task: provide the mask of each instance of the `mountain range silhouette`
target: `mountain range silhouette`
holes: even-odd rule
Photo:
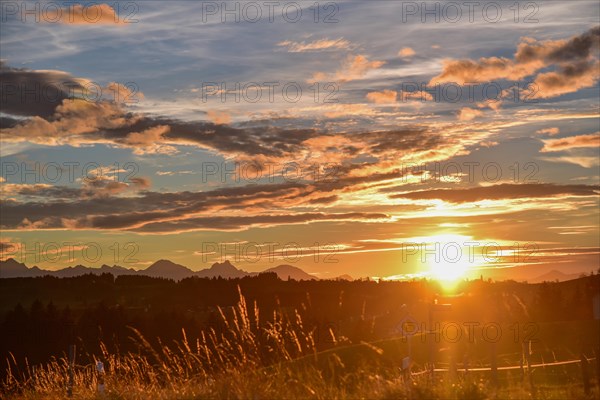
[[[234,279],[249,276],[255,276],[261,273],[271,272],[277,274],[280,279],[285,280],[291,279],[296,280],[319,280],[316,276],[307,273],[298,267],[284,264],[273,267],[260,272],[248,272],[237,268],[228,260],[215,263],[208,268],[197,271],[165,259],[158,260],[144,270],[137,270],[116,265],[110,266],[105,264],[99,267],[89,267],[82,265],[71,266],[56,270],[46,270],[35,266],[29,267],[24,263],[19,262],[12,258],[0,262],[0,278],[35,277],[47,276],[70,277],[88,274],[95,274],[110,273],[115,276],[126,275],[141,275],[171,279],[178,281],[189,277]],[[352,280],[350,276],[344,275],[339,279]]]

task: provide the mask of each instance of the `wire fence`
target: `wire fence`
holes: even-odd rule
[[[532,394],[536,393],[536,386],[533,374],[536,368],[550,368],[573,365],[579,365],[581,381],[586,396],[591,393],[593,378],[592,379],[594,367],[589,363],[595,360],[596,385],[600,388],[600,365],[599,354],[597,350],[596,357],[587,358],[582,354],[580,359],[567,360],[550,362],[532,363],[529,357],[530,354],[525,354],[519,365],[499,366],[488,366],[469,368],[467,365],[462,368],[430,368],[414,372],[409,370],[403,370],[405,379],[410,380],[423,376],[433,377],[434,373],[448,373],[453,374],[462,373],[466,374],[473,373],[491,373],[490,382],[498,384],[499,380],[498,371],[505,371],[520,370],[522,382],[528,387]]]
[[[581,360],[569,360],[565,361],[561,361],[549,363],[543,363],[533,364],[529,366],[531,368],[546,367],[562,365],[577,364],[581,363]],[[474,372],[491,371],[494,369],[491,367],[477,367],[473,368],[458,368],[454,371],[467,372]],[[527,368],[526,366],[517,365],[513,366],[507,366],[497,367],[496,370],[516,370],[518,369]],[[432,372],[451,372],[452,370],[448,368],[434,368]],[[592,361],[596,360],[595,356],[594,358],[588,358],[587,361]]]

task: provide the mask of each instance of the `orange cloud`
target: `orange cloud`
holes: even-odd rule
[[[580,135],[557,139],[553,139],[543,140],[544,146],[540,152],[551,152],[567,150],[575,148],[600,148],[600,132],[596,133],[587,135]]]
[[[464,107],[459,111],[458,115],[458,119],[461,121],[470,121],[474,119],[483,115],[483,112],[479,110],[466,107]]]
[[[3,139],[10,141],[28,141],[34,143],[40,143],[48,145],[58,145],[67,143],[74,145],[86,143],[84,138],[79,135],[95,132],[101,129],[120,128],[134,123],[137,118],[125,115],[124,111],[118,104],[111,102],[92,102],[80,99],[69,100],[65,99],[57,108],[52,120],[46,120],[37,116],[30,118],[21,124],[3,131]]]
[[[141,132],[131,132],[123,139],[119,142],[133,149],[134,154],[172,154],[176,153],[176,149],[172,146],[164,144],[164,135],[170,131],[170,127],[167,125],[159,125],[147,129]]]
[[[536,132],[537,134],[544,135],[546,134],[552,136],[556,135],[560,133],[560,131],[558,127],[552,127],[548,128],[544,128],[537,131]]]
[[[539,74],[534,80],[536,91],[532,96],[536,98],[546,98],[574,92],[582,88],[593,86],[599,80],[599,63],[593,60],[594,54],[600,50],[600,27],[596,27],[580,35],[567,40],[559,40],[537,41],[531,38],[523,38],[518,46],[513,59],[498,57],[481,58],[477,61],[469,60],[445,60],[442,73],[431,79],[430,85],[453,82],[459,84],[491,81],[497,79],[504,79],[517,80],[530,76],[543,69],[552,66],[559,66],[558,70]]]
[[[558,71],[554,71],[540,74],[535,78],[532,88],[536,91],[532,94],[532,98],[548,98],[578,91],[580,89],[594,86],[600,78],[600,63],[596,62],[591,63],[584,62],[573,65],[570,65]]]
[[[227,124],[231,123],[231,115],[228,113],[224,111],[216,110],[208,110],[207,112],[207,116],[210,121],[216,124]]]
[[[404,47],[398,52],[398,56],[405,58],[408,58],[414,56],[416,53],[412,48],[408,47]]]
[[[133,87],[123,85],[122,83],[111,82],[105,87],[108,91],[112,92],[113,96],[112,100],[118,103],[125,103],[129,104],[132,103],[136,103],[140,100],[144,99],[143,93]]]
[[[366,95],[367,99],[372,102],[378,104],[387,104],[396,102],[397,92],[392,90],[384,90],[380,92],[371,92]]]
[[[538,69],[537,67],[515,66],[514,62],[506,58],[491,57],[489,58],[482,58],[477,61],[467,60],[444,60],[443,65],[443,72],[431,80],[429,85],[433,85],[441,83],[456,83],[462,85],[469,82],[484,82],[496,79],[520,79],[526,76],[530,75]]]
[[[129,179],[129,182],[122,182],[117,180],[114,176],[103,174],[96,175],[92,175],[81,180],[82,188],[73,188],[55,185],[45,184],[2,184],[2,192],[12,196],[18,196],[61,199],[84,199],[113,196],[130,192],[136,192],[150,188],[150,180],[144,177],[136,177]]]
[[[418,91],[409,92],[407,91],[402,91],[401,94],[401,100],[404,101],[410,99],[422,101],[433,101],[433,96],[429,93],[425,91],[420,90]]]
[[[128,23],[125,20],[121,19],[112,7],[107,4],[92,4],[85,7],[79,4],[75,4],[61,9],[57,9],[45,10],[42,20],[48,22],[53,21],[65,24],[82,25],[94,24],[111,25],[123,25]]]

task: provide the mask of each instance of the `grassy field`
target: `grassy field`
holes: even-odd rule
[[[318,352],[313,331],[305,330],[301,316],[297,313],[292,317],[275,313],[268,322],[262,321],[258,306],[247,304],[242,295],[235,309],[219,313],[227,329],[219,335],[213,329],[203,333],[200,339],[190,343],[184,330],[180,342],[154,347],[138,332],[132,329],[132,339],[139,345],[136,353],[111,353],[102,345],[102,354],[89,355],[91,359],[103,361],[107,372],[101,377],[105,384],[105,393],[97,393],[98,377],[94,363],[84,366],[76,365],[73,371],[73,397],[80,399],[457,399],[597,399],[599,394],[595,379],[591,380],[592,389],[586,396],[582,383],[580,366],[576,364],[554,367],[536,368],[534,373],[535,390],[523,379],[519,370],[499,371],[497,385],[490,383],[490,374],[485,372],[454,373],[438,372],[431,378],[424,370],[424,365],[414,364],[412,380],[404,380],[399,361],[407,354],[407,340],[398,337],[369,343],[352,344],[331,332],[331,349]],[[69,386],[70,366],[67,358],[60,358],[40,366],[29,366],[24,370],[17,369],[15,360],[7,360],[8,374],[0,389],[2,399],[64,399]],[[595,363],[590,363],[591,375],[595,377]]]

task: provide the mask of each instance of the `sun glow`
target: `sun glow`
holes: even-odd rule
[[[472,237],[461,235],[442,234],[423,238],[425,243],[422,252],[423,259],[426,263],[429,274],[434,279],[448,283],[455,282],[465,277],[473,265],[474,261],[472,249],[469,248],[469,243],[472,243]]]
[[[441,259],[439,260],[433,260],[429,261],[430,272],[433,277],[438,280],[451,282],[463,278],[469,269],[469,263],[462,260],[452,261]]]

